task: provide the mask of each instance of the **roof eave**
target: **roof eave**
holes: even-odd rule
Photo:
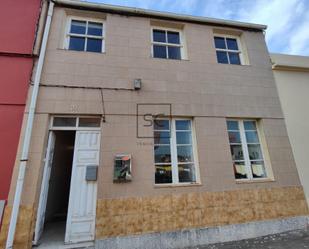
[[[111,12],[116,12],[122,14],[138,16],[147,16],[155,18],[168,19],[189,22],[194,22],[204,24],[233,27],[236,28],[240,28],[259,31],[263,31],[268,27],[265,25],[257,24],[226,20],[221,19],[201,17],[186,15],[182,15],[173,13],[156,11],[137,8],[120,6],[104,4],[100,3],[95,3],[79,1],[65,0],[51,0],[56,4],[70,7],[79,8],[89,9],[93,10]]]
[[[275,63],[272,65],[272,69],[274,70],[289,71],[296,71],[309,72],[309,67],[297,65],[289,64],[285,64],[281,63],[279,64]]]

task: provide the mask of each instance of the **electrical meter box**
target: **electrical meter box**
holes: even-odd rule
[[[86,175],[85,177],[86,181],[95,181],[97,180],[98,166],[96,165],[90,165],[86,167]]]
[[[124,155],[117,155],[115,156],[114,165],[114,177],[113,181],[116,182],[130,182],[132,179],[131,171],[132,169],[132,159],[130,154],[126,154]]]

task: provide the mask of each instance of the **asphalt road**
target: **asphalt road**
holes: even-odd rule
[[[209,245],[189,248],[187,249],[298,249],[309,248],[309,228],[303,230],[296,230],[288,232],[252,239],[239,241],[222,243]]]

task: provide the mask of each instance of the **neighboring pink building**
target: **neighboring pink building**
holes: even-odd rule
[[[16,155],[23,115],[27,94],[28,87],[31,75],[34,60],[33,49],[36,36],[37,24],[41,6],[41,0],[13,0],[2,0],[0,11],[0,97],[0,193],[0,223],[1,225],[2,214],[9,192],[10,184]]]

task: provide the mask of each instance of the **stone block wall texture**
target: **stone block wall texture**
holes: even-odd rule
[[[308,215],[308,207],[301,187],[285,187],[281,188],[274,188],[243,190],[238,190],[218,192],[200,192],[180,194],[176,194],[148,197],[98,200],[97,209],[96,232],[96,239],[156,232],[172,231],[193,228],[209,227],[250,222],[257,221],[283,218],[304,215]]]
[[[32,237],[34,230],[35,214],[33,206],[27,206],[21,205],[20,207],[18,219],[16,228],[16,232],[14,242],[14,249],[23,249],[32,248]],[[11,216],[11,206],[7,206],[5,209],[4,215],[3,217],[3,221],[0,233],[0,249],[5,249],[5,245]]]

